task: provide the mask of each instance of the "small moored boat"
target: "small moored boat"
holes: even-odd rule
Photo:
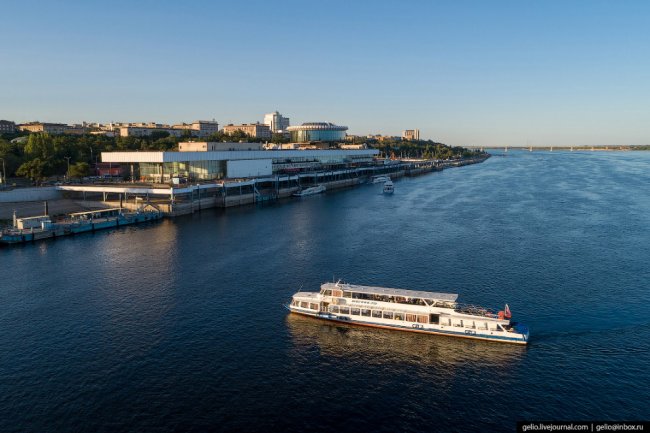
[[[507,303],[503,311],[495,312],[487,308],[457,304],[457,294],[429,292],[338,283],[322,283],[320,292],[299,292],[294,294],[291,302],[287,307],[291,312],[331,321],[382,328],[510,343],[528,344],[529,330],[525,325],[511,321],[511,313]]]
[[[374,184],[383,183],[391,180],[390,176],[386,175],[376,175],[371,178],[371,183]]]
[[[390,180],[389,180],[385,182],[383,188],[383,193],[388,194],[392,194],[394,191],[394,186],[392,181]]]
[[[323,185],[317,185],[315,186],[306,188],[292,194],[293,196],[300,197],[312,195],[321,193],[325,191],[326,187]]]

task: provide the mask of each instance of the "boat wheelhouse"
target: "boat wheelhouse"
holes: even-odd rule
[[[496,312],[487,308],[457,303],[458,294],[442,293],[357,285],[338,283],[322,283],[320,292],[299,292],[293,295],[291,303],[286,307],[292,312],[338,322],[391,329],[503,342],[519,344],[527,344],[529,336],[528,328],[524,325],[511,321],[511,314],[508,306],[502,311]]]

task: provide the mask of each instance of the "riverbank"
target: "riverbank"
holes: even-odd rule
[[[372,175],[385,175],[394,180],[407,176],[417,176],[445,169],[484,162],[490,155],[480,157],[449,161],[405,161],[370,167],[326,172],[308,173],[281,177],[227,181],[189,185],[174,188],[167,185],[145,185],[121,184],[99,185],[64,185],[57,188],[59,199],[47,199],[49,213],[55,221],[70,213],[113,208],[123,208],[129,210],[136,210],[144,204],[150,204],[169,218],[193,213],[208,208],[224,208],[247,205],[289,198],[294,193],[302,188],[321,183],[329,191],[353,187],[367,182]],[[0,203],[0,221],[10,225],[15,211],[18,218],[42,215],[44,211],[44,199],[36,201],[17,201]]]

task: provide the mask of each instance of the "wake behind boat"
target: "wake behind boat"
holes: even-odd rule
[[[486,308],[458,304],[456,300],[459,295],[453,294],[356,285],[340,283],[323,283],[320,292],[299,292],[293,295],[291,303],[287,307],[291,312],[337,322],[399,330],[511,343],[520,344],[527,344],[529,336],[529,329],[524,325],[511,321],[511,313],[507,304],[504,310],[496,313]]]
[[[317,185],[315,186],[306,188],[296,192],[292,194],[292,195],[296,197],[300,197],[312,195],[321,193],[325,191],[326,187],[323,185]]]

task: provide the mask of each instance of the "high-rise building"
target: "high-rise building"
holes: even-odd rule
[[[271,132],[276,133],[285,131],[290,125],[290,119],[281,115],[278,111],[272,112],[274,113],[265,114],[263,123],[270,128]]]
[[[402,139],[407,140],[419,140],[420,136],[419,129],[413,129],[409,130],[404,130],[402,134]]]

